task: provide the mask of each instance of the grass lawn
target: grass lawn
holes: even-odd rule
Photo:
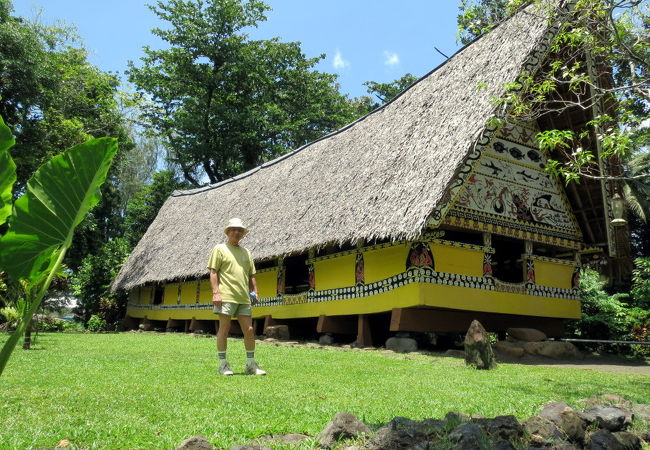
[[[382,352],[344,351],[335,349],[291,348],[258,343],[256,358],[269,374],[265,377],[242,376],[245,358],[242,339],[231,339],[228,356],[236,376],[220,377],[216,375],[215,339],[179,334],[124,333],[120,334],[41,334],[33,351],[16,349],[0,379],[0,448],[54,447],[63,439],[71,440],[71,448],[173,448],[189,436],[201,434],[217,446],[226,448],[268,433],[293,433],[317,434],[338,411],[351,412],[374,429],[398,415],[414,419],[441,418],[450,410],[489,416],[512,414],[523,420],[537,413],[543,403],[554,400],[576,405],[576,400],[602,393],[618,393],[635,402],[648,403],[650,391],[650,377],[581,370],[502,364],[494,371],[479,371],[467,368],[460,359],[415,355],[406,359]],[[9,336],[3,333],[0,337],[1,345]]]

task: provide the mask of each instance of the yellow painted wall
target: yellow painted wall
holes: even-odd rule
[[[571,289],[571,282],[573,271],[573,266],[550,263],[551,262],[534,261],[535,269],[535,274],[536,284],[543,286],[548,286],[567,289]]]
[[[139,303],[144,304],[149,304],[153,303],[153,287],[149,286],[141,288],[140,299]]]
[[[547,317],[566,318],[580,318],[580,302],[576,300],[554,298],[492,291],[463,287],[421,283],[421,292],[423,303],[428,306],[448,308],[464,310]]]
[[[196,299],[196,289],[197,281],[189,281],[187,282],[183,282],[181,286],[181,303],[186,304],[195,303]]]
[[[316,290],[326,290],[350,286],[354,286],[355,282],[355,265],[356,255],[353,253],[345,256],[328,259],[320,260],[314,262]]]
[[[468,275],[478,277],[483,277],[483,252],[479,251],[430,243],[429,245],[433,254],[436,271],[450,273]]]
[[[255,275],[258,291],[260,298],[269,297],[275,297],[277,293],[277,274],[278,272],[277,269],[266,272],[259,273]]]
[[[390,247],[367,251],[364,252],[365,280],[366,284],[381,280],[405,271],[406,267],[406,261],[410,247],[402,244]],[[351,285],[354,285],[354,273],[353,278]]]
[[[177,304],[178,291],[179,283],[166,283],[164,289],[163,304]]]

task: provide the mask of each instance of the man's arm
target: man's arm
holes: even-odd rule
[[[255,276],[254,274],[249,277],[249,290],[250,292],[254,292],[257,298],[259,299]]]
[[[212,302],[217,308],[221,307],[222,300],[221,298],[219,286],[219,275],[217,271],[213,269],[210,269],[210,281],[212,289]]]

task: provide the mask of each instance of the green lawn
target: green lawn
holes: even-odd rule
[[[489,416],[513,414],[522,420],[537,413],[543,403],[553,400],[575,404],[576,400],[602,393],[618,393],[636,402],[648,402],[650,377],[639,375],[622,375],[592,371],[501,364],[495,371],[478,371],[465,367],[463,360],[419,355],[405,358],[381,352],[345,351],[334,349],[291,348],[259,343],[256,355],[260,365],[270,373],[267,377],[234,376],[229,378],[216,376],[215,339],[179,334],[40,334],[35,350],[27,351],[17,348],[0,380],[0,446],[4,448],[53,447],[62,439],[70,439],[73,448],[172,448],[191,435],[202,434],[218,447],[240,444],[263,434],[292,432],[314,435],[339,411],[352,412],[374,429],[397,415],[414,419],[441,418],[450,410]],[[230,340],[229,359],[236,374],[242,374],[245,358],[242,339]],[[7,339],[7,335],[0,335],[0,345]]]

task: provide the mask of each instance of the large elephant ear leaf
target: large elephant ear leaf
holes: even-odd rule
[[[71,148],[56,156],[39,168],[28,182],[25,194],[16,201],[8,232],[0,240],[0,267],[13,279],[34,279],[51,264],[52,255],[70,247],[74,230],[100,198],[100,186],[104,183],[113,158],[117,150],[117,140],[112,138],[99,138]]]
[[[9,216],[12,214],[12,189],[16,179],[16,166],[8,151],[15,143],[14,139],[9,128],[4,123],[3,119],[0,116],[0,225],[4,224]]]

